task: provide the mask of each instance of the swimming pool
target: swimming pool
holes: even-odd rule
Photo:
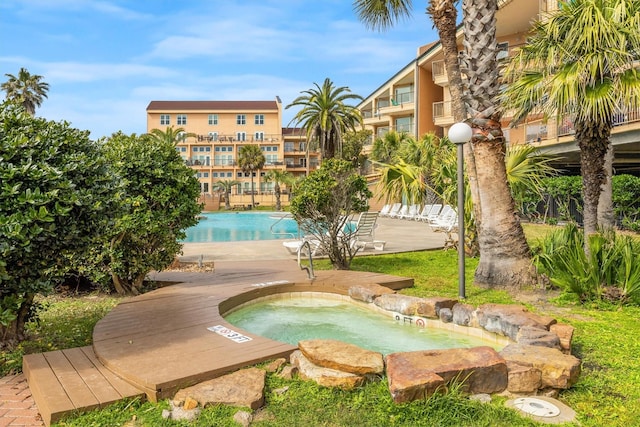
[[[188,243],[222,242],[285,239],[297,238],[298,232],[298,225],[291,217],[280,220],[281,212],[263,212],[235,212],[213,213],[202,213],[202,218],[198,224],[185,230],[187,235],[183,242]]]

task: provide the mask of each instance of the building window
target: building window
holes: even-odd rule
[[[208,124],[211,125],[218,125],[218,114],[209,114],[208,119]]]
[[[187,116],[184,114],[178,114],[176,118],[177,122],[177,125],[186,125],[187,123]]]
[[[238,178],[242,178],[243,176],[243,172],[238,172],[237,175]]]
[[[255,132],[254,137],[256,141],[263,141],[264,139],[264,132]]]
[[[257,125],[264,125],[264,115],[262,114],[256,114],[254,120],[254,124]]]
[[[236,140],[239,141],[246,141],[246,133],[244,132],[236,132]]]
[[[244,114],[238,114],[236,120],[236,124],[239,125],[245,125],[246,123],[246,115]]]
[[[502,42],[497,45],[498,49],[497,56],[496,55],[497,60],[506,59],[509,55],[509,43],[507,42]]]
[[[170,115],[166,114],[161,114],[160,117],[160,125],[170,125]]]

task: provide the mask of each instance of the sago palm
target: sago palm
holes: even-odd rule
[[[560,119],[567,117],[574,121],[575,137],[580,149],[581,174],[583,179],[584,221],[585,236],[597,231],[598,201],[606,175],[604,160],[610,145],[610,137],[615,114],[628,108],[637,108],[640,103],[640,73],[639,69],[640,51],[640,3],[636,0],[574,0],[562,3],[559,9],[534,24],[533,31],[527,42],[511,60],[505,76],[508,85],[504,95],[505,105],[514,110],[514,123],[520,121],[532,113]]]

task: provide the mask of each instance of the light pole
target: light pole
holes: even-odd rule
[[[464,189],[464,159],[463,148],[464,144],[470,141],[472,137],[472,128],[467,124],[462,122],[453,124],[448,131],[448,137],[457,147],[457,191],[458,199],[457,203],[458,217],[458,260],[459,290],[459,299],[466,299],[465,284],[465,246],[464,211],[465,198]]]

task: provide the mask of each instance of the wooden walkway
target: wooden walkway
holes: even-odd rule
[[[243,302],[275,293],[298,292],[328,292],[346,294],[349,287],[357,284],[376,283],[396,289],[411,286],[414,279],[373,273],[346,271],[319,271],[313,281],[291,260],[217,263],[214,273],[165,272],[156,274],[153,278],[160,281],[179,282],[121,303],[96,324],[93,336],[93,346],[34,355],[25,356],[24,371],[43,419],[47,425],[67,414],[99,408],[126,397],[145,395],[151,401],[171,397],[177,390],[259,362],[289,355],[296,347],[246,332],[227,323],[221,314]],[[228,330],[239,333],[235,337]]]

